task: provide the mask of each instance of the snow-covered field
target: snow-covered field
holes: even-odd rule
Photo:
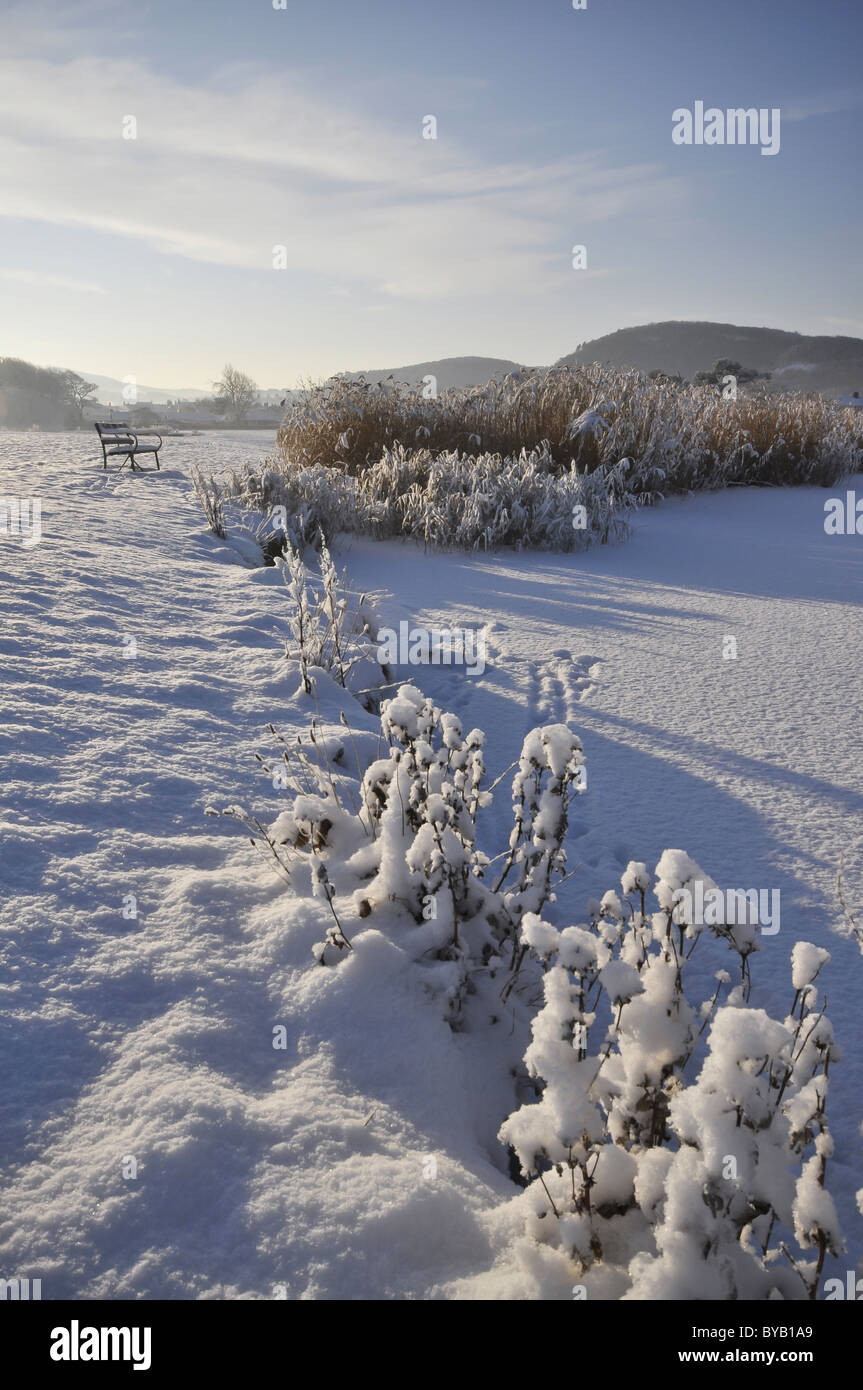
[[[268,820],[285,804],[253,761],[268,722],[303,732],[313,711],[283,656],[287,597],[277,571],[245,568],[236,551],[206,535],[187,469],[258,461],[274,442],[265,434],[218,434],[167,440],[161,475],[102,474],[87,435],[0,434],[0,496],[41,498],[43,543],[0,536],[3,790],[0,813],[2,1074],[0,1276],[42,1278],[44,1298],[568,1298],[568,1288],[550,1289],[526,1253],[497,1129],[516,1102],[510,1069],[525,1051],[522,1028],[492,1045],[486,1032],[452,1033],[402,954],[374,941],[329,971],[313,964],[325,908],[291,896],[230,822],[206,817],[204,808],[238,802]],[[380,620],[484,630],[485,672],[408,668],[398,673],[488,735],[486,764],[495,776],[515,758],[533,725],[568,722],[584,741],[590,784],[571,829],[570,863],[580,865],[553,909],[558,924],[584,920],[584,901],[616,886],[628,859],[654,864],[667,846],[684,848],[720,884],[781,890],[781,928],[753,960],[754,1000],[781,1019],[790,1007],[788,956],[801,937],[827,947],[833,957],[822,978],[844,1060],[831,1073],[830,1118],[837,1149],[829,1172],[849,1250],[827,1273],[855,1268],[863,1251],[863,1222],[853,1197],[863,1183],[862,957],[844,929],[834,890],[841,855],[851,908],[863,900],[863,741],[858,697],[863,539],[824,535],[823,489],[740,489],[669,502],[637,516],[631,541],[580,555],[425,555],[413,545],[346,540],[338,554],[356,588],[376,591]],[[506,789],[492,815],[508,824]],[[288,1044],[272,1047],[279,1024]]]

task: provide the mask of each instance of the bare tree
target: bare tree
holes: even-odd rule
[[[84,405],[94,404],[91,398],[97,389],[96,384],[85,381],[79,374],[67,369],[52,369],[56,377],[62,398],[75,413],[78,423],[83,422],[83,409]]]
[[[217,398],[223,408],[226,417],[234,422],[240,422],[246,418],[251,407],[257,400],[257,386],[253,379],[229,363],[224,368],[221,380],[213,384]]]

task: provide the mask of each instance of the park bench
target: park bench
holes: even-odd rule
[[[158,444],[139,442],[139,435],[123,422],[94,422],[101,443],[103,455],[103,469],[107,469],[109,457],[119,456],[128,461],[132,470],[143,471],[136,462],[136,457],[140,454],[152,453],[155,457],[156,469],[160,469],[159,452],[163,442],[159,432],[146,430],[139,433],[146,439],[156,437]]]

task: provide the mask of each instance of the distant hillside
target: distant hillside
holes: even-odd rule
[[[415,385],[428,375],[436,376],[438,390],[465,386],[484,385],[494,378],[504,376],[519,368],[520,364],[506,359],[467,357],[454,357],[393,368],[377,369],[360,372],[343,372],[336,374],[343,379],[355,380],[361,376],[373,383],[391,376],[396,380]]]
[[[197,401],[213,397],[213,387],[179,388],[160,388],[136,383],[136,401],[141,404],[163,405],[169,401]],[[124,402],[123,392],[127,384],[123,381],[90,373],[82,372],[83,377],[97,386],[96,400],[104,404],[110,402],[119,408]],[[277,404],[286,397],[288,401],[301,393],[283,388],[258,388],[258,400],[262,405]]]
[[[561,366],[600,362],[647,372],[656,369],[691,380],[697,371],[708,370],[719,358],[729,358],[751,368],[773,373],[769,388],[817,391],[833,396],[849,395],[855,390],[863,391],[863,339],[848,337],[809,336],[775,329],[708,322],[667,321],[624,329],[580,345],[574,352],[560,359]]]
[[[151,387],[139,382],[136,386],[137,399],[142,403],[163,404],[169,400],[192,400],[202,398],[212,393],[212,388],[166,388]],[[121,380],[82,371],[80,375],[97,386],[96,399],[103,403],[112,402],[115,406],[124,402],[123,392],[127,384]]]

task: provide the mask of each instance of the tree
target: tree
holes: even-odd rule
[[[75,428],[83,423],[83,408],[97,388],[69,369],[36,366],[17,358],[0,358],[0,390],[3,394],[7,410],[7,423],[14,419],[18,423],[13,427],[26,428],[34,424],[46,428]]]
[[[253,379],[230,364],[226,364],[220,381],[214,384],[217,399],[223,407],[226,416],[235,423],[245,419],[251,407],[257,400],[257,386]]]
[[[698,372],[694,378],[695,385],[711,385],[720,386],[726,376],[734,376],[738,384],[742,384],[754,381],[758,379],[769,380],[771,376],[771,372],[762,372],[752,368],[745,368],[741,364],[730,359],[718,359],[709,371]]]
[[[78,422],[83,421],[83,405],[93,403],[90,399],[97,388],[95,384],[87,382],[79,375],[71,370],[55,369],[62,398],[76,413]]]
[[[78,411],[70,422],[69,403],[62,380],[63,374],[59,369],[39,367],[16,358],[0,358],[0,394],[3,398],[5,423],[12,428],[26,429],[33,425],[50,429],[62,429],[78,423]]]

